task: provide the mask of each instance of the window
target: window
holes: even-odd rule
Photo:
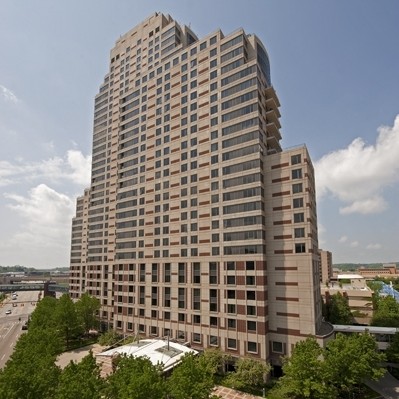
[[[218,344],[218,337],[213,335],[210,335],[209,338],[209,345],[212,346],[217,346]]]
[[[236,305],[234,304],[227,304],[227,313],[232,314],[236,314]]]
[[[255,270],[255,262],[253,261],[246,261],[246,270]]]
[[[294,223],[299,223],[304,222],[304,213],[295,213],[294,216]]]
[[[248,352],[257,353],[257,344],[256,342],[248,341],[247,344],[247,350]]]
[[[292,170],[292,179],[298,179],[302,178],[302,169],[296,169]]]
[[[301,154],[297,154],[292,156],[291,157],[291,164],[293,165],[302,163],[301,162]]]
[[[192,309],[196,310],[200,310],[201,308],[201,294],[200,289],[196,288],[194,289],[193,290],[193,296],[192,305]]]
[[[235,329],[236,327],[236,320],[234,319],[229,319],[231,318],[227,319],[227,325],[229,329]]]
[[[256,321],[247,321],[247,331],[256,331]]]
[[[256,307],[251,305],[248,305],[247,308],[247,315],[256,316]]]
[[[192,282],[195,284],[200,284],[201,280],[200,262],[196,262],[194,264],[193,262],[193,267]]]
[[[295,253],[305,253],[306,251],[305,243],[296,243],[295,246]]]
[[[230,285],[235,285],[235,276],[227,276],[227,284]]]
[[[218,284],[218,264],[215,262],[210,262],[209,265],[209,284]]]
[[[283,348],[283,343],[281,342],[276,341],[272,341],[272,352],[277,353],[283,354],[284,353]]]
[[[303,198],[302,197],[300,198],[294,198],[293,201],[293,208],[300,208],[304,206]]]
[[[197,333],[193,333],[193,342],[200,343],[201,343],[201,334]]]
[[[164,282],[166,283],[170,283],[171,281],[171,264],[169,263],[165,263],[164,266]]]
[[[296,183],[298,184],[293,184],[292,187],[292,192],[293,194],[303,192],[303,184],[301,183]]]
[[[256,299],[256,295],[255,291],[247,291],[246,296],[247,296],[247,300],[254,300]]]
[[[300,238],[305,237],[305,229],[303,228],[295,228],[294,231],[294,237],[296,238]]]
[[[236,339],[228,338],[227,345],[228,348],[231,349],[237,349],[237,343]]]
[[[186,275],[185,270],[186,266],[185,263],[179,263],[178,266],[178,282],[181,283],[185,283],[186,281]]]
[[[255,276],[246,276],[246,285],[255,285]]]

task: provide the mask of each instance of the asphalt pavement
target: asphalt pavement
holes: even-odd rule
[[[376,392],[386,399],[399,399],[399,381],[394,377],[387,371],[381,379],[377,381],[367,381],[366,384],[368,386]]]

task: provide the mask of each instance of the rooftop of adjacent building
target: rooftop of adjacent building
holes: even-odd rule
[[[116,355],[125,355],[139,357],[146,356],[155,365],[161,363],[163,366],[164,372],[174,367],[181,359],[185,354],[191,352],[197,354],[197,351],[186,346],[169,340],[155,339],[144,339],[134,343],[113,348],[101,353],[96,354],[97,357],[113,357]]]

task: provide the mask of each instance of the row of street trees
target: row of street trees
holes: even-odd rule
[[[232,359],[218,350],[207,350],[199,356],[187,354],[169,377],[165,378],[162,373],[162,365],[154,365],[146,358],[120,357],[116,363],[115,372],[106,378],[101,378],[99,368],[91,352],[79,364],[71,363],[62,370],[55,363],[57,357],[75,338],[80,337],[96,326],[96,316],[99,306],[97,299],[85,294],[76,304],[65,294],[61,299],[44,298],[33,312],[27,334],[22,334],[9,361],[0,373],[0,398],[13,399],[43,398],[50,399],[183,399],[203,399],[212,398],[212,389],[216,382],[239,389],[259,394],[264,386],[265,377],[270,371],[270,366],[253,359],[238,359],[235,372],[224,374],[225,364]],[[267,395],[271,399],[319,399],[352,398],[365,379],[378,379],[385,373],[380,364],[385,360],[384,355],[378,352],[375,340],[369,333],[349,336],[338,334],[336,339],[330,341],[326,348],[321,348],[313,337],[296,344],[291,357],[284,359],[283,369],[284,375]],[[389,359],[395,361],[399,358],[399,335],[388,352]]]
[[[84,295],[75,304],[66,294],[59,299],[47,297],[40,301],[32,315],[27,333],[22,334],[9,361],[0,373],[0,398],[11,399],[30,399],[35,398],[58,399],[190,399],[206,399],[212,397],[212,391],[219,374],[224,370],[225,363],[231,359],[218,350],[208,350],[198,356],[191,354],[186,355],[170,376],[166,379],[162,373],[162,365],[154,365],[146,358],[120,357],[116,365],[115,372],[105,379],[100,377],[100,370],[92,353],[88,354],[78,365],[72,362],[63,369],[56,365],[56,359],[76,338],[80,337],[96,326],[96,316],[99,306],[96,298]],[[229,374],[226,380],[229,385],[248,390],[261,390],[264,384],[264,377],[270,371],[270,367],[253,359],[242,359],[237,362],[236,372]]]
[[[65,342],[66,348],[69,346],[71,339],[75,339],[88,333],[90,329],[94,329],[98,328],[98,312],[100,308],[100,303],[98,299],[86,293],[76,302],[73,302],[69,295],[65,294],[58,299],[51,297],[46,297],[40,301],[37,307],[30,318],[29,325],[30,330],[43,329],[56,331],[58,336]]]

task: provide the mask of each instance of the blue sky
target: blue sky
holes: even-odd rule
[[[334,0],[273,0],[154,1],[120,0],[53,1],[1,0],[0,5],[0,129],[0,265],[18,264],[36,267],[69,266],[70,220],[74,212],[76,196],[81,194],[90,181],[90,161],[94,96],[108,68],[109,52],[118,37],[156,11],[169,14],[180,23],[188,25],[201,37],[220,28],[226,35],[240,27],[259,36],[267,48],[271,62],[272,81],[281,101],[283,148],[306,143],[316,168],[320,247],[333,251],[333,261],[361,263],[399,261],[398,231],[399,161],[399,3],[395,0]]]

